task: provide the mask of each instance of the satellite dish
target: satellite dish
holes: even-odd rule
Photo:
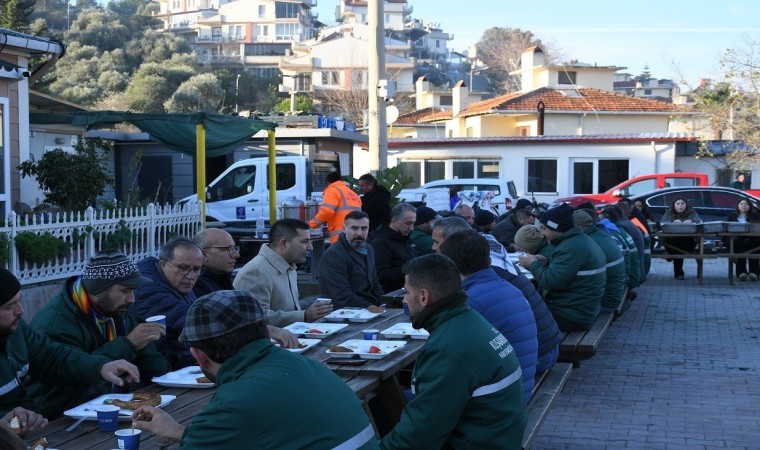
[[[399,116],[399,112],[398,108],[394,105],[390,105],[386,107],[386,122],[389,124],[395,123]]]

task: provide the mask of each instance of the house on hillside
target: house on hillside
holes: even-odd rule
[[[701,114],[693,108],[613,93],[613,74],[622,67],[593,65],[572,61],[566,64],[546,64],[541,47],[533,47],[524,52],[521,59],[521,68],[512,74],[521,76],[522,87],[520,91],[482,100],[481,94],[470,90],[463,80],[452,87],[450,101],[421,78],[415,85],[418,111],[400,116],[389,132],[388,167],[403,161],[408,173],[420,184],[441,178],[496,177],[514,180],[519,192],[528,193],[545,202],[559,196],[599,192],[631,177],[655,171],[665,172],[674,170],[676,150],[694,140],[693,125]],[[358,150],[357,167],[364,167],[363,153]]]
[[[16,203],[20,201],[21,193],[20,176],[16,168],[21,161],[27,160],[30,156],[30,87],[54,66],[58,60],[65,52],[65,46],[60,42],[54,40],[21,33],[6,29],[0,27],[0,104],[0,165],[2,169],[0,176],[0,210],[5,218]],[[43,62],[34,66],[30,66],[31,57],[41,57]]]

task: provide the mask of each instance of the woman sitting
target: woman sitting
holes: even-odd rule
[[[669,208],[663,215],[661,219],[661,224],[670,223],[696,223],[700,222],[699,216],[688,204],[684,198],[679,197],[673,202]],[[668,254],[677,255],[689,254],[695,249],[696,241],[695,237],[684,236],[682,237],[670,237],[662,239]],[[674,258],[673,261],[675,279],[680,280],[684,280],[684,272],[683,270],[684,258]]]
[[[741,281],[757,281],[760,274],[760,259],[752,258],[737,258],[735,260],[737,278]],[[742,199],[738,203],[735,211],[728,216],[728,222],[734,222],[747,223],[760,220],[760,215],[748,199]],[[734,237],[734,253],[746,253],[751,250],[756,249],[751,253],[760,253],[757,249],[760,247],[760,239],[756,237]]]

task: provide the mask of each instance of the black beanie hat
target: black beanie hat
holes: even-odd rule
[[[540,221],[545,227],[558,232],[565,232],[571,229],[575,226],[574,219],[574,208],[565,203],[548,210],[541,215]]]
[[[489,225],[494,222],[495,222],[496,218],[492,212],[485,210],[479,210],[475,217],[474,222],[476,226],[485,226]]]
[[[120,284],[130,287],[138,287],[152,282],[152,280],[141,275],[137,267],[129,260],[125,254],[117,251],[103,251],[92,256],[88,262],[82,275],[82,285],[87,293],[95,295],[104,291],[113,285]]]
[[[16,277],[11,272],[0,266],[0,307],[9,301],[20,291],[21,287],[20,283]]]

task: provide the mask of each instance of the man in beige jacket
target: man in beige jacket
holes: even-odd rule
[[[264,244],[255,258],[250,261],[240,270],[233,283],[235,289],[248,291],[256,298],[267,316],[270,325],[282,327],[298,321],[313,322],[330,313],[333,309],[330,303],[316,302],[303,311],[299,304],[296,265],[304,263],[312,247],[308,230],[309,226],[304,222],[294,219],[282,219],[272,227],[268,244]]]

